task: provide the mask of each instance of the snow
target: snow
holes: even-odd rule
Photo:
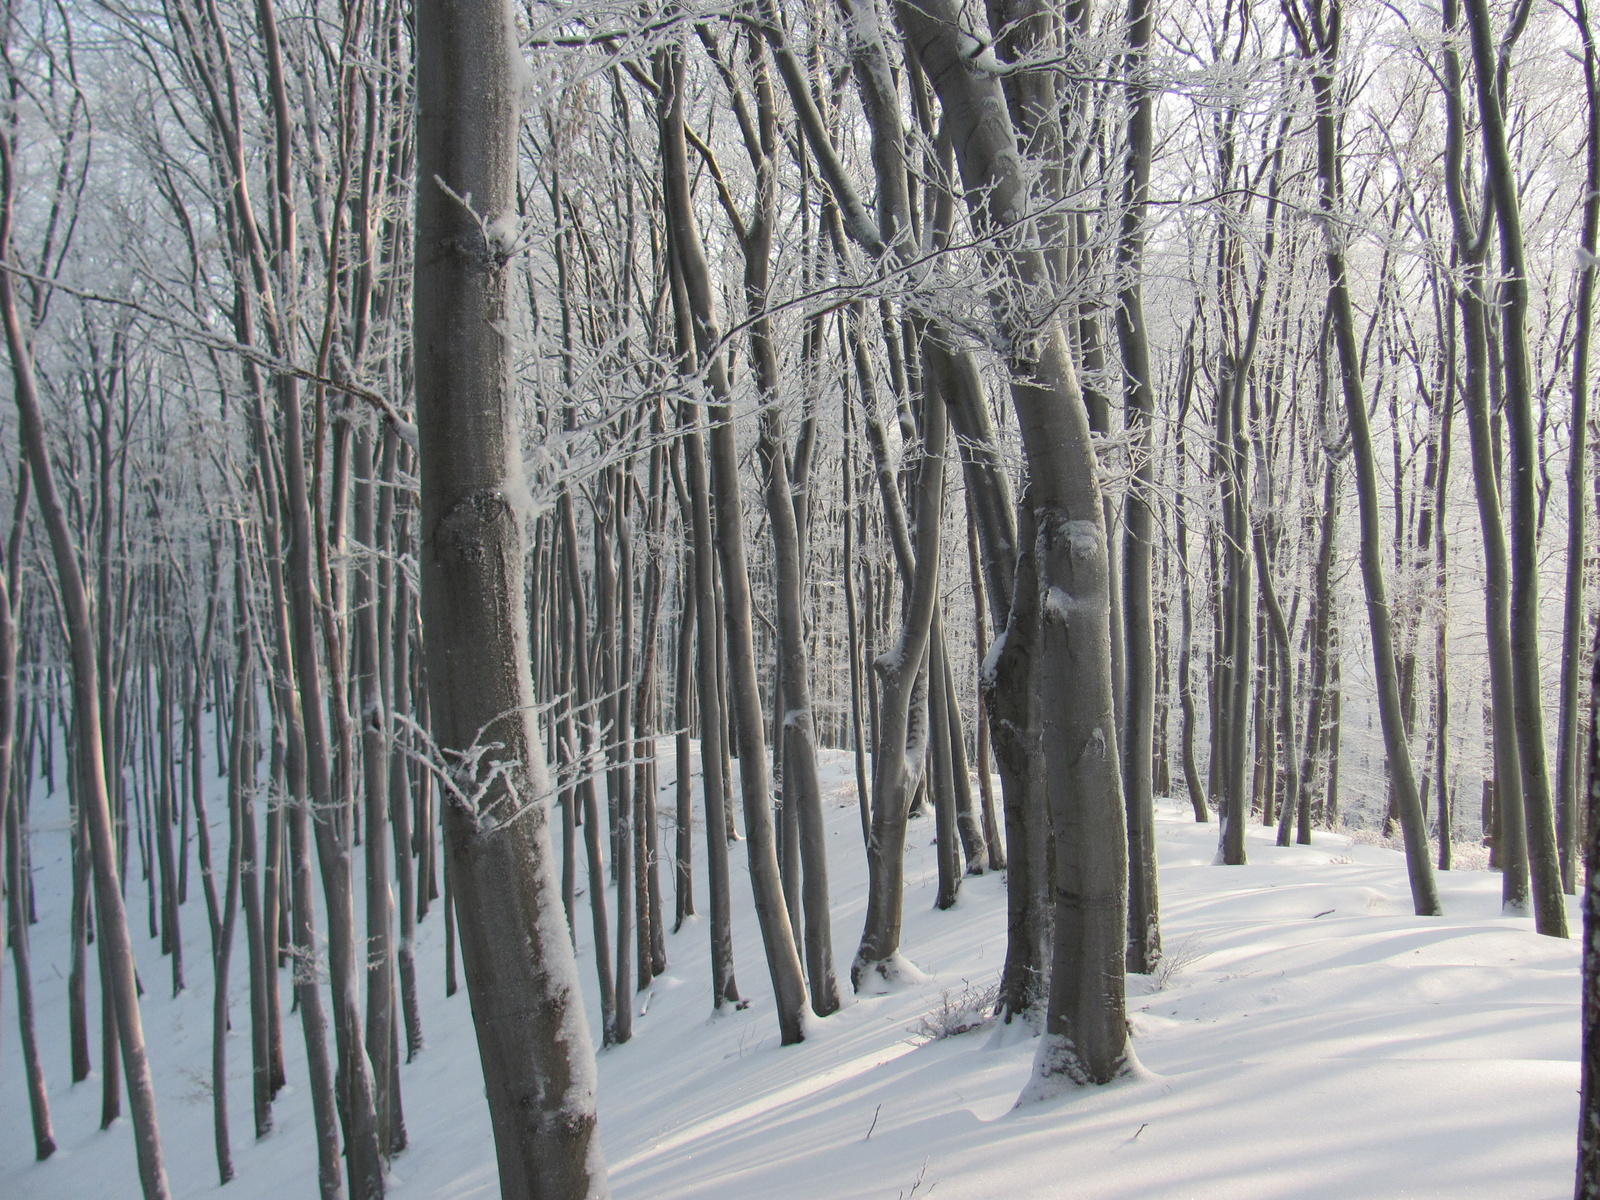
[[[1499,876],[1483,870],[1441,874],[1445,917],[1414,917],[1400,854],[1320,830],[1312,847],[1275,848],[1271,830],[1250,826],[1248,867],[1212,866],[1216,830],[1163,801],[1157,822],[1166,960],[1154,977],[1129,977],[1128,1011],[1139,1070],[1105,1088],[1073,1088],[1018,1107],[1042,1045],[1021,1022],[930,1040],[931,1014],[969,1009],[969,997],[995,984],[1005,953],[1003,876],[966,877],[956,907],[937,912],[932,820],[911,823],[901,970],[895,987],[853,998],[833,1017],[810,1020],[804,1045],[781,1048],[742,855],[733,848],[736,962],[749,1007],[712,1017],[706,922],[701,916],[667,938],[671,970],[635,1001],[635,1039],[598,1055],[601,1135],[617,1200],[694,1200],[939,1197],[1215,1198],[1219,1200],[1563,1197],[1571,1194],[1576,1124],[1579,944],[1537,937],[1529,920],[1499,914]],[[65,801],[40,797],[33,810],[40,917],[32,941],[41,1048],[60,1151],[35,1165],[16,1032],[14,977],[7,956],[0,1026],[0,1198],[117,1200],[138,1195],[130,1122],[99,1132],[99,1076],[68,1086]],[[391,1196],[454,1200],[498,1196],[493,1151],[466,992],[444,999],[442,907],[437,904],[416,933],[425,1050],[400,1073],[411,1148],[393,1161]],[[169,1175],[177,1198],[217,1193],[209,1104],[210,986],[206,924],[195,885],[185,917],[188,990],[175,999],[144,915],[144,882],[133,878],[128,895]],[[232,1200],[317,1194],[302,1033],[282,974],[288,1088],[275,1103],[276,1130],[260,1143],[251,1137],[243,925],[234,957],[230,1097],[237,1178],[223,1194]],[[865,869],[849,754],[822,752],[836,952],[844,979],[863,917]],[[586,901],[579,899],[579,972],[597,1031]],[[90,954],[91,1053],[99,1066],[98,983]],[[697,909],[704,914],[703,830],[697,830]],[[673,755],[664,740],[661,773],[669,812]]]
[[[487,221],[484,227],[485,237],[491,252],[501,257],[510,257],[516,250],[522,235],[521,221],[516,213],[502,213]]]

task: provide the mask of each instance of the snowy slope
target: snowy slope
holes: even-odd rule
[[[696,919],[668,939],[670,971],[636,1000],[635,1040],[600,1055],[602,1136],[617,1200],[922,1197],[1200,1198],[1564,1197],[1571,1194],[1578,1074],[1578,943],[1538,938],[1529,920],[1500,917],[1498,875],[1461,871],[1442,877],[1445,918],[1414,918],[1400,855],[1321,832],[1316,846],[1277,850],[1265,830],[1251,829],[1250,867],[1213,867],[1215,831],[1166,804],[1158,819],[1164,935],[1175,968],[1163,980],[1130,979],[1129,1011],[1142,1072],[1124,1083],[1018,1109],[1014,1101],[1029,1077],[1034,1042],[1020,1026],[988,1028],[929,1042],[924,1017],[994,983],[1004,956],[1003,879],[969,877],[954,911],[935,913],[931,820],[912,824],[903,947],[928,982],[849,1002],[798,1047],[780,1049],[744,865],[744,844],[733,846],[737,975],[749,1008],[711,1018],[706,924]],[[130,1125],[98,1131],[99,1077],[70,1088],[66,1032],[65,806],[42,797],[35,808],[40,917],[32,939],[42,1049],[60,1150],[50,1162],[33,1164],[8,957],[0,1023],[0,1200],[137,1197]],[[443,929],[438,906],[418,931],[425,1051],[401,1072],[410,1149],[394,1161],[391,1196],[449,1200],[497,1196],[489,1128],[465,993],[443,998]],[[184,910],[188,990],[170,1000],[168,967],[144,929],[142,881],[128,887],[169,1172],[176,1197],[216,1193],[209,1093],[210,969],[203,905],[196,885]],[[277,1130],[260,1144],[251,1139],[243,950],[235,953],[230,1093],[237,1177],[224,1194],[235,1199],[315,1196],[315,1168],[299,1021],[284,1011],[288,1088],[276,1103]],[[829,754],[825,764],[836,947],[845,978],[864,910],[865,869],[849,757]],[[592,992],[586,904],[580,902],[580,971]],[[98,987],[91,954],[91,1039],[98,1068]],[[697,830],[698,909],[705,912],[702,830]],[[664,742],[663,776],[670,790],[671,746]]]

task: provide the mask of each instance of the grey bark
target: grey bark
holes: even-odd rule
[[[1487,174],[1500,236],[1502,345],[1507,422],[1510,445],[1511,572],[1510,623],[1512,674],[1518,754],[1522,775],[1530,870],[1537,931],[1552,937],[1568,936],[1544,734],[1538,643],[1539,572],[1535,489],[1539,462],[1534,438],[1532,381],[1526,330],[1528,277],[1524,254],[1515,170],[1508,147],[1503,108],[1507,100],[1496,80],[1497,66],[1508,57],[1515,32],[1497,48],[1491,45],[1490,18],[1485,0],[1463,0],[1476,71]]]
[[[1038,1080],[1107,1081],[1125,1069],[1127,1051],[1123,976],[1126,938],[1127,846],[1112,683],[1109,550],[1087,414],[1059,320],[1045,301],[1050,276],[1036,231],[1027,221],[1026,174],[999,82],[962,53],[960,15],[950,4],[897,4],[898,21],[950,120],[970,210],[979,233],[997,238],[996,252],[1007,279],[992,299],[1010,351],[1012,397],[1031,480],[1030,502],[1037,520],[1036,557],[1041,614],[1039,704],[1045,776],[1054,826],[1054,943],[1046,1038],[1037,1061]]]
[[[747,849],[758,920],[773,985],[782,1040],[785,1045],[803,1041],[807,989],[783,897],[772,822],[771,792],[751,627],[751,597],[738,490],[738,466],[729,406],[731,395],[713,304],[709,266],[693,212],[683,130],[683,76],[681,59],[669,52],[668,109],[661,124],[664,185],[671,251],[681,277],[697,354],[701,361],[709,394],[711,493],[717,516],[716,551],[722,568],[723,626],[727,643],[728,697],[738,742]]]
[[[1584,603],[1584,562],[1589,499],[1584,496],[1588,424],[1588,385],[1596,277],[1595,254],[1600,233],[1600,78],[1586,6],[1578,0],[1574,19],[1582,45],[1586,103],[1586,165],[1580,246],[1585,257],[1580,267],[1573,350],[1568,460],[1568,535],[1560,682],[1560,701],[1555,800],[1558,846],[1563,889],[1569,894],[1575,893],[1580,807],[1581,752],[1579,739]]]
[[[1338,60],[1341,13],[1335,3],[1325,24],[1320,9],[1313,9],[1308,21],[1288,9],[1302,56],[1312,63],[1324,251],[1329,286],[1328,299],[1355,462],[1360,515],[1360,554],[1375,664],[1375,675],[1387,757],[1405,841],[1408,870],[1415,911],[1419,915],[1438,915],[1441,911],[1401,707],[1390,611],[1383,574],[1383,540],[1374,458],[1345,266],[1344,233],[1334,101],[1334,74]]]
[[[1144,222],[1148,192],[1153,120],[1153,95],[1146,76],[1148,47],[1154,18],[1149,0],[1129,0],[1126,16],[1127,51],[1123,65],[1127,110],[1127,139],[1122,190],[1123,213],[1117,255],[1120,281],[1116,325],[1125,379],[1125,417],[1135,473],[1124,510],[1123,580],[1123,632],[1125,648],[1125,724],[1122,730],[1123,775],[1129,844],[1128,970],[1143,974],[1151,971],[1162,954],[1154,821],[1153,780],[1155,698],[1155,654],[1151,586],[1154,467],[1151,436],[1154,404],[1140,274],[1143,268]]]
[[[23,812],[31,773],[17,768],[13,757],[17,712],[18,615],[20,608],[20,535],[31,481],[25,455],[17,471],[17,494],[5,573],[0,576],[0,789],[0,807],[4,808],[0,838],[4,843],[7,902],[7,939],[11,948],[16,984],[19,1031],[37,1162],[49,1158],[56,1149],[35,1028],[28,913],[29,889],[24,880],[24,839],[29,835]]]
[[[1485,188],[1479,226],[1468,210],[1463,178],[1465,123],[1460,59],[1450,40],[1443,49],[1447,127],[1445,180],[1457,255],[1465,269],[1466,279],[1456,298],[1461,312],[1463,355],[1462,400],[1467,420],[1474,486],[1484,547],[1486,639],[1488,643],[1491,741],[1493,765],[1494,822],[1491,861],[1502,869],[1502,907],[1507,913],[1525,914],[1531,897],[1525,816],[1516,729],[1510,625],[1510,573],[1490,418],[1491,362],[1483,264],[1492,228],[1493,192]],[[1457,33],[1460,5],[1453,0],[1443,9],[1446,35]]]
[[[449,762],[445,820],[451,884],[495,1140],[503,1197],[567,1200],[608,1195],[595,1111],[595,1067],[580,998],[575,957],[563,922],[548,826],[549,789],[534,721],[526,630],[518,401],[510,375],[509,344],[496,326],[508,318],[511,270],[492,223],[514,215],[522,59],[510,3],[460,7],[448,0],[423,0],[416,8],[418,168],[414,327],[421,498],[421,593],[433,735]]]

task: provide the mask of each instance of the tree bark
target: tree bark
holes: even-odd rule
[[[1313,10],[1309,24],[1290,13],[1302,56],[1313,64],[1324,255],[1329,284],[1328,299],[1355,462],[1360,516],[1360,554],[1374,656],[1379,705],[1387,758],[1404,835],[1409,878],[1416,915],[1438,915],[1441,911],[1401,707],[1391,616],[1382,566],[1383,541],[1375,465],[1345,265],[1343,199],[1338,178],[1338,154],[1334,97],[1334,74],[1338,59],[1341,12],[1336,3],[1326,25],[1319,10]]]
[[[414,327],[421,496],[421,590],[433,734],[447,760],[445,821],[451,885],[494,1133],[503,1197],[561,1200],[609,1195],[594,1113],[595,1067],[580,998],[575,956],[562,920],[548,827],[549,790],[534,720],[526,631],[523,527],[526,487],[521,478],[518,403],[502,324],[510,317],[507,223],[514,219],[522,60],[510,3],[463,7],[449,0],[422,0],[416,11],[418,168]]]
[[[1125,416],[1134,468],[1132,486],[1124,508],[1123,585],[1125,664],[1125,721],[1121,740],[1129,848],[1129,881],[1127,970],[1147,975],[1162,954],[1154,821],[1153,774],[1155,697],[1155,655],[1151,587],[1154,469],[1151,434],[1154,411],[1148,341],[1142,303],[1144,231],[1153,131],[1153,93],[1145,76],[1153,19],[1149,0],[1129,0],[1126,15],[1127,52],[1124,59],[1127,137],[1122,190],[1123,213],[1117,255],[1120,280],[1116,325],[1125,376]]]
[[[980,233],[993,238],[1005,279],[992,298],[1009,351],[1013,399],[1031,482],[1029,502],[1037,522],[1036,558],[1041,625],[1038,691],[1045,779],[1054,826],[1054,951],[1045,1034],[1035,1066],[1038,1088],[1049,1091],[1057,1080],[1108,1082],[1128,1066],[1123,978],[1126,945],[1127,845],[1113,693],[1109,599],[1110,554],[1087,414],[1059,319],[1046,299],[1050,274],[1034,228],[1026,221],[1027,177],[998,80],[962,53],[961,14],[945,0],[896,4],[900,25],[951,121],[957,159],[974,223]]]
[[[1572,895],[1576,889],[1580,765],[1579,720],[1583,638],[1585,529],[1590,502],[1584,495],[1588,423],[1588,383],[1596,277],[1595,254],[1600,233],[1600,74],[1585,2],[1576,0],[1575,21],[1582,45],[1587,117],[1585,182],[1580,247],[1585,256],[1580,267],[1573,352],[1568,460],[1568,536],[1560,683],[1560,703],[1555,804],[1559,856],[1563,890]]]
[[[727,643],[728,697],[739,745],[740,779],[746,827],[747,849],[758,920],[774,989],[782,1041],[786,1046],[803,1040],[807,989],[783,897],[772,825],[771,792],[751,627],[751,601],[738,489],[737,456],[729,406],[732,393],[718,344],[721,337],[713,310],[710,270],[692,208],[683,129],[684,76],[681,57],[668,53],[667,109],[660,127],[670,246],[683,286],[695,344],[709,388],[711,494],[717,517],[716,551],[722,567],[723,623]]]
[[[1500,235],[1502,344],[1506,410],[1511,452],[1510,506],[1511,540],[1510,646],[1518,755],[1522,778],[1530,871],[1537,932],[1566,938],[1567,925],[1544,736],[1538,641],[1539,576],[1535,478],[1540,464],[1534,438],[1532,381],[1526,332],[1528,275],[1524,257],[1516,170],[1508,148],[1504,114],[1505,99],[1496,83],[1497,63],[1509,57],[1509,41],[1496,50],[1491,44],[1489,14],[1485,0],[1463,0],[1476,71],[1487,174]]]
[[[17,308],[9,269],[0,270],[0,320],[4,323],[23,442],[56,567],[71,654],[73,698],[84,775],[77,793],[89,825],[93,875],[100,920],[99,936],[106,941],[104,962],[109,974],[133,1120],[137,1160],[145,1200],[164,1199],[169,1195],[138,1001],[132,947],[117,874],[114,839],[103,760],[95,640],[88,598],[66,515],[57,494],[34,375],[32,356]],[[3,197],[0,203],[0,267],[9,267],[15,187],[14,127],[0,132],[0,170],[3,174]]]

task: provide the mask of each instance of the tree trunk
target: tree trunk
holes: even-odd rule
[[[1584,606],[1585,527],[1590,503],[1584,495],[1587,442],[1588,382],[1596,278],[1595,255],[1600,227],[1600,71],[1584,2],[1577,0],[1576,26],[1582,44],[1587,117],[1585,186],[1580,244],[1584,256],[1580,269],[1573,354],[1568,459],[1568,536],[1560,684],[1560,702],[1555,809],[1563,890],[1572,895],[1576,889],[1580,763],[1579,728]]]
[[[1486,713],[1491,731],[1493,774],[1487,785],[1492,789],[1493,827],[1490,861],[1502,869],[1502,909],[1509,914],[1525,914],[1529,906],[1530,884],[1521,772],[1515,722],[1516,707],[1510,637],[1510,571],[1500,507],[1499,480],[1491,423],[1492,357],[1483,264],[1487,249],[1492,213],[1485,208],[1481,231],[1467,210],[1463,177],[1465,129],[1459,56],[1448,39],[1444,53],[1447,110],[1446,183],[1457,255],[1466,267],[1466,281],[1456,296],[1462,319],[1463,366],[1462,399],[1467,418],[1473,479],[1484,545],[1486,634],[1488,648],[1490,702]],[[1456,35],[1460,6],[1452,0],[1443,11],[1447,39]],[[1493,205],[1493,192],[1485,189],[1485,205]]]
[[[31,353],[16,305],[10,270],[0,270],[0,311],[10,355],[21,434],[56,567],[71,656],[74,707],[84,776],[77,792],[89,825],[93,876],[101,924],[98,934],[106,943],[104,962],[109,974],[133,1120],[138,1166],[145,1200],[165,1199],[169,1193],[162,1157],[153,1091],[138,1003],[133,954],[117,874],[115,846],[103,760],[95,641],[89,602],[66,515],[57,495],[35,381]],[[0,267],[9,267],[15,175],[12,127],[0,133],[0,170],[3,174],[3,197],[0,202]]]
[[[17,619],[20,606],[20,539],[30,482],[26,456],[17,471],[17,496],[5,573],[0,576],[0,790],[0,840],[3,844],[7,900],[7,939],[11,947],[16,983],[19,1031],[37,1161],[44,1161],[56,1151],[35,1028],[26,891],[23,874],[23,841],[29,832],[21,814],[31,773],[14,769],[14,732],[17,726]]]
[[[986,235],[999,234],[1005,282],[995,298],[1010,356],[1012,394],[1031,482],[1028,503],[1037,519],[1036,559],[1041,627],[1037,701],[1041,724],[1044,775],[1054,826],[1054,954],[1046,1028],[1036,1067],[1038,1085],[1048,1091],[1057,1079],[1104,1082],[1123,1072],[1128,1062],[1123,976],[1126,944],[1127,845],[1112,682],[1109,548],[1088,418],[1059,320],[1043,300],[1050,276],[1034,230],[999,232],[1026,208],[1027,177],[998,80],[963,53],[960,14],[943,0],[920,4],[900,3],[895,7],[909,46],[942,100],[975,224]]]
[[[1154,404],[1140,274],[1143,268],[1144,228],[1152,144],[1153,94],[1145,75],[1153,18],[1149,0],[1129,0],[1126,17],[1128,51],[1124,60],[1127,115],[1127,143],[1122,190],[1123,212],[1117,255],[1120,282],[1116,326],[1125,375],[1125,415],[1134,467],[1132,486],[1124,508],[1123,585],[1125,660],[1125,723],[1121,743],[1129,848],[1129,880],[1127,970],[1147,975],[1162,956],[1154,821],[1153,774],[1155,697],[1155,655],[1151,589],[1153,518],[1150,504],[1155,480],[1151,438]]]
[[[1463,0],[1476,69],[1487,175],[1500,235],[1502,343],[1506,411],[1511,447],[1510,501],[1511,533],[1510,644],[1517,746],[1522,777],[1530,872],[1537,931],[1552,937],[1568,936],[1544,737],[1538,639],[1539,573],[1534,478],[1540,464],[1534,438],[1532,381],[1526,334],[1528,276],[1524,256],[1515,168],[1508,149],[1503,108],[1506,102],[1496,83],[1497,64],[1509,56],[1510,44],[1502,45],[1498,54],[1491,44],[1489,14],[1484,0]]]
[[[548,787],[534,720],[526,633],[523,523],[528,494],[521,478],[517,399],[510,372],[510,347],[499,326],[510,318],[508,248],[500,229],[514,214],[522,62],[511,5],[500,2],[469,10],[423,0],[416,11],[418,184],[414,317],[421,497],[421,591],[434,737],[447,758],[445,822],[449,868],[504,1197],[561,1199],[608,1195],[594,1108],[595,1067],[581,1004],[572,944],[563,926],[548,827]]]
[[[682,119],[684,78],[681,58],[669,53],[661,135],[664,180],[671,251],[683,285],[697,353],[705,368],[710,391],[711,493],[717,516],[716,550],[720,561],[724,597],[723,622],[727,643],[728,697],[737,733],[749,863],[758,919],[773,984],[783,1045],[803,1041],[807,989],[783,897],[772,825],[771,793],[753,645],[750,591],[738,490],[737,455],[729,407],[731,392],[721,352],[716,349],[720,337],[713,309],[710,271],[692,209]]]
[[[1328,299],[1355,461],[1360,515],[1360,554],[1373,648],[1380,714],[1387,758],[1404,833],[1409,878],[1416,915],[1437,915],[1441,912],[1404,723],[1392,631],[1392,619],[1383,576],[1383,537],[1374,458],[1345,265],[1333,79],[1339,52],[1338,8],[1329,29],[1317,19],[1314,31],[1296,19],[1296,34],[1302,56],[1312,63],[1325,260],[1329,284]]]

